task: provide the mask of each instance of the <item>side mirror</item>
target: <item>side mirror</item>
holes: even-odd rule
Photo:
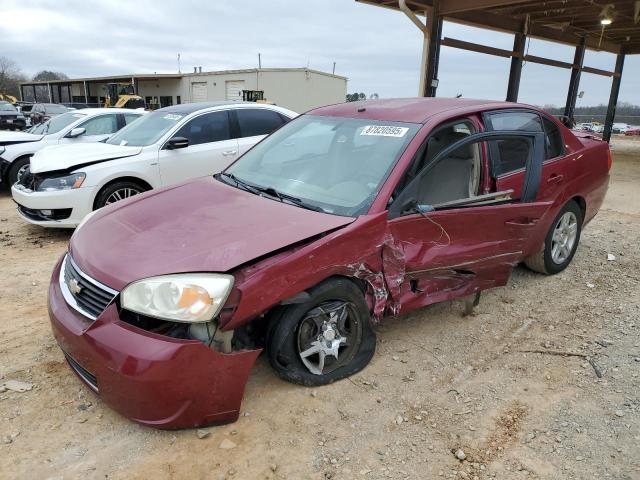
[[[73,128],[67,135],[68,138],[76,138],[82,135],[86,132],[86,129],[81,127],[77,127],[79,128]]]
[[[166,143],[165,148],[169,150],[185,148],[189,146],[189,141],[187,138],[183,137],[173,137]]]

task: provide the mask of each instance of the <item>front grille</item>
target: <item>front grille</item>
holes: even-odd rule
[[[69,364],[72,369],[95,391],[98,392],[98,387],[97,378],[83,367],[72,357],[63,351],[65,358]]]
[[[60,286],[65,299],[69,305],[84,315],[94,320],[100,315],[113,300],[118,292],[109,288],[80,271],[73,261],[70,255],[66,255],[61,268],[60,277]]]

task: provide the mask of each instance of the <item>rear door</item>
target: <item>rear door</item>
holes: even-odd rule
[[[235,130],[235,134],[238,138],[239,155],[243,154],[255,144],[287,122],[287,119],[276,111],[264,108],[243,108],[233,110],[232,113],[234,121]]]
[[[418,172],[395,199],[389,209],[389,226],[394,242],[384,248],[385,277],[395,301],[406,310],[505,284],[514,265],[522,260],[525,247],[538,222],[551,206],[551,202],[535,202],[539,185],[544,152],[544,141],[542,132],[487,132],[470,135],[445,147]],[[526,155],[523,178],[516,197],[514,187],[482,194],[479,186],[483,183],[474,179],[478,157],[486,164],[486,147],[488,143],[505,140],[517,142]],[[398,258],[402,259],[404,272],[397,271]]]
[[[238,141],[231,138],[231,129],[228,110],[222,110],[201,114],[187,121],[172,137],[185,137],[189,142],[188,147],[172,150],[167,148],[166,143],[159,153],[159,162],[162,181],[165,185],[193,178],[212,175],[221,171],[236,159],[238,155]]]

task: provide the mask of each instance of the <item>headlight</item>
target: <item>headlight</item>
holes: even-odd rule
[[[86,178],[86,174],[82,172],[78,172],[66,176],[46,178],[40,182],[37,188],[37,191],[52,191],[76,189],[80,187]]]
[[[148,316],[178,322],[192,323],[197,322],[206,322],[212,320],[222,307],[233,285],[234,277],[230,275],[198,273],[192,274],[177,274],[147,278],[128,285],[121,293],[121,306],[125,309]]]

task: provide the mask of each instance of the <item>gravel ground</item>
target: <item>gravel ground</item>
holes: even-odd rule
[[[620,139],[614,144],[615,160],[606,206],[586,229],[573,263],[564,273],[548,278],[517,267],[508,286],[485,292],[473,316],[462,317],[463,301],[444,302],[388,321],[377,328],[378,350],[369,367],[350,379],[317,390],[291,385],[277,379],[261,356],[249,380],[239,422],[206,430],[159,431],[137,425],[114,413],[77,380],[66,365],[49,329],[46,307],[46,292],[51,269],[66,247],[71,232],[30,227],[18,219],[8,192],[0,190],[0,386],[11,379],[33,384],[33,389],[20,393],[0,387],[0,479],[231,479],[329,479],[419,479],[432,478],[487,479],[640,479],[640,246],[640,141]],[[571,357],[551,354],[570,351]]]

